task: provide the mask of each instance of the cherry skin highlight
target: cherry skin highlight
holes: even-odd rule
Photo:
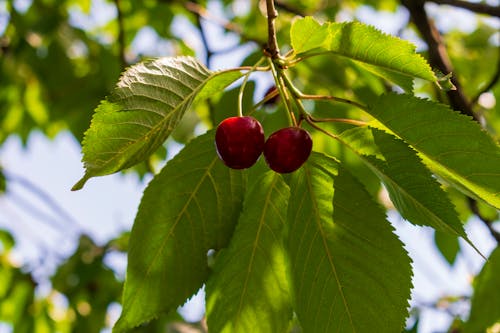
[[[218,156],[224,163],[227,166],[234,169],[243,169],[251,167],[257,160],[263,151],[265,140],[263,129],[261,125],[255,118],[247,116],[241,117],[231,117],[224,120],[218,125],[215,136],[215,142]]]
[[[279,130],[270,135],[265,144],[264,149],[264,157],[269,167],[276,172],[281,173],[289,173],[294,171],[301,167],[307,160],[312,150],[312,140],[309,134],[306,130],[296,127],[287,127]]]

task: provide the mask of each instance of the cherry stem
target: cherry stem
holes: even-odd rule
[[[366,112],[368,111],[368,107],[364,105],[354,101],[338,97],[327,95],[313,95],[305,94],[295,87],[292,81],[285,75],[282,75],[288,88],[292,93],[296,99],[317,100],[328,100],[335,101],[355,106]]]
[[[311,116],[307,116],[305,119],[308,123],[309,125],[323,133],[332,138],[341,142],[343,142],[338,136],[334,134],[329,132],[317,125],[313,119],[311,119]]]
[[[287,62],[287,65],[292,66],[293,66],[307,59],[312,57],[330,54],[334,53],[330,51],[323,51],[321,52],[313,52],[307,53],[301,56],[291,60]]]
[[[309,115],[308,117],[311,121],[316,123],[325,122],[338,122],[350,124],[357,126],[365,126],[369,123],[362,121],[346,118],[315,118]]]
[[[255,66],[242,66],[231,68],[224,69],[216,72],[215,71],[215,75],[231,72],[252,71],[250,72],[259,71],[266,72],[270,70],[269,67],[270,66],[257,66],[253,65]]]
[[[284,101],[284,103],[287,113],[289,124],[296,126],[296,120],[294,116],[288,93],[285,88],[283,80],[283,74],[280,70],[279,74],[272,59],[268,58],[269,65],[274,79],[275,83],[280,95]]]
[[[300,99],[315,100],[329,100],[343,103],[355,106],[364,111],[368,111],[368,107],[360,103],[351,100],[333,96],[327,95],[312,95],[304,94],[299,92],[299,95],[296,97]]]
[[[251,73],[264,61],[264,57],[263,57],[257,61],[254,66],[253,65],[250,69],[244,76],[244,79],[240,88],[238,95],[238,116],[241,117],[243,116],[243,96],[245,88]]]

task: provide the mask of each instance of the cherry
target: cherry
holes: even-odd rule
[[[276,172],[281,173],[289,173],[298,169],[308,158],[312,149],[312,140],[309,134],[306,130],[296,127],[287,127],[279,130],[270,135],[265,144],[264,151],[265,160],[270,168]]]
[[[246,116],[240,117],[231,117],[224,120],[217,127],[215,138],[215,142],[218,156],[228,167],[235,169],[243,169],[251,167],[258,159],[264,148],[265,140],[263,129],[261,125],[255,118]]]
[[[269,106],[275,105],[277,102],[279,98],[279,94],[276,95],[265,102],[264,105]],[[264,98],[278,90],[279,89],[275,86],[270,86],[272,87],[268,88],[264,95]]]

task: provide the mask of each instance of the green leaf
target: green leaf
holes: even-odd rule
[[[411,273],[410,260],[399,239],[393,232],[393,228],[386,219],[383,210],[370,197],[361,184],[334,160],[314,152],[307,163],[292,175],[288,215],[289,231],[288,246],[289,250],[295,310],[305,332],[374,332],[399,333],[403,329],[406,316],[411,285]]]
[[[227,168],[217,157],[214,145],[214,131],[193,140],[153,178],[144,193],[130,237],[127,275],[123,299],[123,312],[114,329],[115,333],[125,331],[176,308],[199,289],[208,277],[207,252],[211,249],[219,249],[226,246],[233,231],[243,200],[244,172]]]
[[[372,124],[390,131],[405,141],[418,152],[423,160],[434,172],[450,181],[456,186],[482,199],[496,208],[500,208],[500,148],[480,126],[470,118],[451,110],[447,106],[408,95],[391,94],[382,95],[368,111],[379,122]]]
[[[329,24],[327,23],[322,25],[312,17],[308,16],[303,18],[298,18],[293,21],[290,30],[291,45],[295,53],[299,54],[314,49],[324,47],[325,41],[329,39]]]
[[[6,192],[7,188],[7,181],[4,173],[3,170],[2,166],[0,164],[0,195],[4,194]]]
[[[372,72],[393,81],[408,90],[409,81],[402,79],[401,75],[419,78],[430,81],[435,82],[436,78],[432,70],[424,58],[414,52],[416,47],[409,42],[383,33],[373,27],[358,22],[338,23],[328,22],[320,25],[313,17],[305,17],[294,21],[291,28],[291,42],[296,54],[301,54],[313,50],[323,50],[337,55],[344,56],[356,61],[367,64]],[[395,72],[395,75],[385,75],[389,72]],[[374,66],[380,68],[374,71]]]
[[[113,173],[132,166],[145,160],[160,147],[179,122],[198,94],[208,96],[215,90],[220,90],[240,76],[240,72],[213,72],[209,70],[192,57],[165,57],[136,64],[125,71],[111,95],[98,106],[92,120],[91,127],[87,130],[83,143],[83,160],[86,170],[82,179],[75,184],[72,190],[80,190],[89,178]]]
[[[223,251],[217,256],[213,273],[206,287],[207,299],[207,315],[209,330],[215,332],[263,332],[287,332],[292,315],[283,239],[283,231],[285,224],[287,203],[289,196],[289,190],[279,173],[267,172],[255,182],[253,187],[246,195],[242,214],[228,249]]]
[[[464,329],[463,333],[478,333],[487,332],[487,328],[500,323],[500,299],[499,295],[500,285],[500,247],[497,247],[492,253],[479,274],[475,282],[474,293],[471,302],[471,311],[469,319],[466,323]]]
[[[460,246],[459,241],[457,237],[443,232],[435,231],[434,236],[434,241],[437,248],[442,255],[450,265],[453,265],[460,250]]]
[[[362,160],[379,178],[384,184],[388,191],[392,202],[404,218],[417,225],[427,225],[444,232],[466,238],[465,232],[453,205],[431,173],[425,166],[415,152],[404,142],[394,136],[374,128],[366,127],[362,128],[355,128],[344,132],[340,137],[341,142],[357,154]]]

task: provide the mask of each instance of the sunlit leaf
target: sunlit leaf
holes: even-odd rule
[[[140,63],[129,68],[123,75],[110,96],[100,104],[95,113],[90,127],[86,133],[83,143],[83,160],[86,170],[84,177],[72,189],[77,190],[81,188],[89,178],[109,174],[132,166],[147,159],[166,139],[181,119],[199,93],[205,97],[215,90],[220,90],[240,76],[240,72],[212,72],[206,68],[193,57],[166,57]],[[208,83],[215,78],[212,84]]]
[[[470,333],[489,332],[487,328],[500,325],[500,299],[499,295],[500,287],[500,247],[497,247],[492,253],[477,277],[475,282],[474,293],[471,302],[471,310],[469,319],[465,325],[463,333]],[[495,330],[490,331],[495,333]]]
[[[458,187],[482,199],[496,208],[500,208],[500,148],[480,126],[470,118],[453,111],[444,105],[407,95],[401,95],[390,93],[380,97],[368,111],[378,122],[374,124],[392,132],[405,141],[417,151],[424,162],[436,173],[450,181]]]
[[[286,332],[292,316],[291,303],[287,278],[286,259],[283,243],[283,235],[286,219],[286,211],[289,189],[279,174],[270,171],[257,180],[252,188],[246,195],[242,214],[228,249],[217,255],[214,271],[207,285],[207,318],[210,331],[231,333],[242,332],[266,333],[271,332]]]
[[[452,204],[436,180],[417,155],[406,143],[392,135],[374,128],[367,127],[363,128],[355,128],[342,133],[340,140],[360,157],[365,164],[378,176],[388,190],[390,197],[395,206],[404,218],[415,224],[431,226],[441,231],[466,238],[463,226]]]
[[[219,249],[226,246],[236,223],[243,199],[244,172],[227,168],[217,157],[214,145],[214,133],[211,132],[193,140],[153,178],[144,193],[129,240],[128,267],[123,299],[123,312],[113,331],[121,332],[153,319],[176,308],[199,289],[208,277],[207,252],[211,249]]]
[[[322,51],[346,57],[359,62],[365,63],[370,71],[400,85],[406,90],[411,90],[411,82],[402,76],[421,78],[435,83],[436,78],[430,67],[423,57],[415,53],[416,46],[409,42],[383,33],[373,27],[358,22],[338,23],[329,22],[321,24],[311,17],[305,17],[294,21],[291,30],[291,42],[295,52],[299,55],[312,50]],[[388,75],[387,72],[395,72],[394,75]]]
[[[316,152],[303,167],[292,176],[288,215],[289,231],[288,249],[290,256],[295,310],[305,332],[376,332],[399,333],[404,326],[411,286],[411,276],[410,259],[386,218],[382,208],[375,204],[359,182],[335,161]]]

